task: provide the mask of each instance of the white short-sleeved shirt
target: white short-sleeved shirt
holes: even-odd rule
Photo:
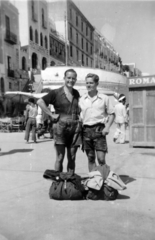
[[[118,123],[125,123],[127,119],[127,111],[125,105],[121,104],[123,103],[119,103],[115,105],[115,122]]]
[[[81,117],[84,125],[91,125],[89,126],[99,123],[106,123],[108,115],[113,114],[114,114],[114,109],[112,105],[109,100],[109,97],[106,95],[101,93],[97,93],[97,94],[95,97],[91,98],[87,93],[82,96],[79,101],[79,105],[81,110]]]

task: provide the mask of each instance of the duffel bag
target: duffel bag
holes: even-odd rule
[[[49,196],[51,199],[60,200],[82,200],[84,197],[82,191],[79,190],[75,184],[70,181],[53,181],[51,186],[49,190]]]
[[[54,170],[46,170],[43,176],[47,179],[51,179],[53,181],[49,191],[49,196],[51,199],[60,200],[80,200],[85,198],[86,192],[84,187],[81,183],[81,179],[82,180],[80,176],[74,173],[64,172],[58,172]]]
[[[103,199],[108,201],[109,200],[116,200],[116,199],[118,195],[118,191],[115,189],[109,186],[105,183],[104,184],[102,188],[103,194],[102,198],[103,196]]]

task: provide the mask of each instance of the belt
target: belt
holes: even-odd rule
[[[84,128],[91,128],[103,125],[106,125],[103,123],[96,123],[98,124],[90,125],[84,125]]]
[[[60,114],[60,119],[67,119],[78,120],[78,115],[74,114]]]

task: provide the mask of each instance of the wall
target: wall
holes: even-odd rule
[[[29,33],[28,29],[29,31],[28,22],[28,9],[27,0],[22,1],[16,0],[14,0],[14,4],[17,8],[19,12],[19,30],[21,45],[22,46],[28,45],[29,41]]]

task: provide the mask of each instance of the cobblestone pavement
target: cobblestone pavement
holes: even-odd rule
[[[14,133],[0,133],[0,196],[0,240],[91,240],[98,240],[102,239],[107,240],[132,240],[155,240],[155,230],[154,226],[155,214],[155,209],[154,205],[155,199],[155,149],[151,148],[130,148],[129,143],[121,145],[113,143],[114,125],[108,137],[108,142],[109,152],[107,156],[107,163],[111,169],[120,175],[127,185],[127,189],[121,192],[117,200],[108,202],[106,201],[55,201],[49,199],[48,193],[51,182],[42,178],[43,174],[46,169],[53,169],[55,158],[55,153],[52,140],[51,141],[46,134],[46,138],[41,138],[37,144],[30,143],[26,144],[24,140],[24,132]],[[79,150],[77,155],[76,168],[76,172],[82,176],[88,173],[87,158],[83,152]],[[66,158],[63,165],[66,167]]]

